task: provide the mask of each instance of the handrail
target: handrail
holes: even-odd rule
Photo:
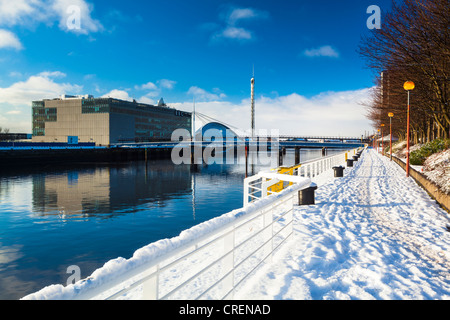
[[[287,176],[298,176],[307,177],[311,179],[339,164],[345,161],[351,153],[356,154],[358,149],[353,149],[338,154],[324,157],[319,159],[315,159],[308,161],[289,167],[280,167],[266,171],[262,171],[256,175],[244,179],[244,207],[253,202],[268,195],[278,192],[284,189],[284,182],[289,182],[289,187],[293,183]],[[272,173],[283,174],[275,181],[271,175]],[[260,198],[254,195],[260,193]]]

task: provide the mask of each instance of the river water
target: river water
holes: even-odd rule
[[[109,260],[119,257],[130,258],[137,249],[157,240],[176,236],[182,231],[195,225],[243,206],[243,181],[246,171],[245,161],[241,159],[234,164],[214,164],[192,167],[188,165],[175,165],[169,160],[140,161],[119,163],[73,164],[66,166],[47,166],[11,169],[0,168],[0,299],[18,299],[51,284],[65,284],[72,273],[68,273],[69,266],[78,266],[83,279]],[[250,155],[247,169],[249,176],[266,167],[257,164],[257,155]],[[302,162],[320,157],[321,151],[301,149]],[[287,165],[293,165],[294,153],[288,151],[283,162]],[[341,151],[330,150],[329,154]]]

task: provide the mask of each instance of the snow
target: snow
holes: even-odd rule
[[[265,263],[238,288],[233,299],[251,300],[256,299],[298,299],[339,299],[450,299],[450,233],[446,228],[449,223],[449,217],[426,192],[417,185],[412,178],[406,178],[403,169],[387,158],[367,149],[354,166],[344,170],[344,177],[334,178],[332,169],[312,179],[318,186],[315,205],[294,207],[294,232],[291,240],[283,244],[270,263]],[[91,275],[88,279],[66,287],[59,285],[50,286],[23,299],[73,299],[81,289],[89,287],[94,288],[111,279],[120,279],[127,271],[144,265],[148,262],[219,229],[229,222],[244,216],[256,206],[261,206],[272,200],[272,195],[245,209],[236,210],[198,225],[181,233],[178,237],[161,240],[139,249],[130,259],[118,258],[110,261]],[[168,280],[162,284],[169,288],[185,271],[170,270],[174,280]],[[122,299],[140,299],[142,292],[142,287],[138,287]],[[206,260],[198,259],[196,264],[207,264]],[[214,255],[213,249],[205,254]],[[294,186],[285,191],[295,190]]]
[[[410,167],[424,174],[426,178],[435,183],[439,188],[443,192],[450,195],[450,149],[448,149],[443,151],[433,154],[426,159],[423,165],[410,165]],[[406,163],[406,142],[402,141],[393,146],[393,156],[396,156],[400,160]],[[416,144],[410,148],[410,152],[420,149],[424,144]]]
[[[424,175],[430,180],[440,187],[441,190],[447,194],[450,194],[450,148],[441,152],[434,154],[427,158],[424,163],[423,170]]]
[[[346,168],[343,178],[332,178],[320,184],[316,194],[316,205],[295,208],[295,236],[273,259],[274,263],[261,268],[246,287],[235,295],[235,299],[340,299],[374,299],[378,300],[429,299],[450,299],[450,233],[446,228],[450,217],[410,178],[406,178],[403,170],[387,158],[367,150],[353,168]]]

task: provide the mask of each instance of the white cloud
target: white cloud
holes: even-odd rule
[[[24,81],[19,81],[12,84],[8,87],[0,88],[0,126],[6,128],[10,128],[11,132],[31,132],[31,102],[35,100],[50,99],[55,98],[63,94],[78,94],[82,92],[83,87],[79,85],[68,83],[61,83],[58,79],[64,78],[65,74],[59,71],[45,71],[35,75],[31,76]]]
[[[104,98],[109,98],[107,97],[114,98],[124,100],[132,101],[133,99],[134,98],[130,97],[127,91],[116,89],[114,89],[109,92],[101,96]]]
[[[32,16],[32,14],[41,10],[38,10],[41,5],[41,1],[21,0],[0,0],[0,23],[3,25],[11,26],[25,23],[27,18]]]
[[[233,10],[232,10],[228,17],[228,23],[232,25],[233,25],[238,21],[244,19],[255,18],[259,16],[259,15],[254,9],[248,8],[237,8]]]
[[[17,26],[31,27],[37,24],[43,23],[50,26],[56,22],[59,22],[59,28],[64,31],[80,34],[88,34],[94,32],[98,32],[104,29],[100,22],[92,17],[93,6],[85,0],[0,0],[0,26],[12,27]],[[1,37],[5,39],[10,41],[15,48],[22,48],[20,42],[16,36],[12,37],[9,34],[9,38]],[[74,18],[78,22],[75,28],[72,23]],[[0,48],[5,47],[3,44]]]
[[[363,89],[354,91],[332,92],[327,92],[309,98],[295,93],[289,95],[272,98],[262,96],[256,99],[255,104],[257,129],[278,129],[280,134],[315,135],[333,136],[338,135],[360,136],[365,131],[371,129],[371,124],[365,114],[366,110],[360,103],[370,97],[369,93],[370,89]],[[232,103],[228,101],[221,101],[217,100],[196,102],[196,110],[230,125],[245,130],[250,129],[250,99],[245,99],[238,103]],[[187,111],[192,111],[192,102],[171,104],[171,106]]]
[[[151,97],[147,95],[142,97],[139,100],[139,102],[152,105],[155,105],[155,100],[151,99]]]
[[[139,102],[150,104],[154,104],[154,98],[159,97],[163,89],[172,90],[177,82],[172,80],[166,79],[161,79],[157,81],[156,80],[156,84],[152,82],[147,82],[146,84],[138,85],[134,86],[135,90],[149,90],[149,92],[147,93],[139,99]]]
[[[94,6],[84,0],[53,0],[53,3],[51,7],[52,11],[56,14],[59,19],[59,26],[61,30],[77,33],[87,34],[93,32],[97,32],[103,30],[102,24],[97,20],[92,18],[91,15]],[[75,13],[75,15],[79,12],[80,14],[80,28],[69,28],[68,23]],[[75,11],[70,9],[76,7],[75,8],[79,9]]]
[[[135,86],[135,89],[138,90],[158,90],[158,87],[152,82],[148,82],[148,83],[140,85],[141,86]]]
[[[0,29],[0,49],[5,48],[12,48],[18,50],[19,50],[23,49],[23,45],[15,34],[9,31],[4,29]]]
[[[227,96],[223,93],[219,93],[221,91],[216,88],[213,90],[218,93],[212,93],[205,90],[196,86],[191,86],[186,94],[193,95],[197,102],[198,101],[208,101],[219,100],[224,98]]]
[[[173,89],[176,83],[177,82],[172,80],[166,79],[161,79],[156,82],[158,84],[152,83],[154,82],[149,82],[145,84],[140,85],[136,85],[134,88],[137,90],[148,90],[159,91],[162,89],[169,89],[169,90]]]
[[[176,81],[165,79],[160,79],[162,80],[158,80],[158,82],[161,88],[169,89],[173,89],[176,83]]]
[[[252,33],[246,29],[242,28],[232,27],[230,26],[225,29],[218,35],[220,36],[231,39],[244,39],[248,40],[252,39]]]
[[[52,72],[46,71],[30,77],[25,81],[19,81],[6,88],[0,88],[0,103],[5,103],[13,105],[30,105],[33,100],[51,99],[63,94],[80,93],[83,87],[75,84],[63,83],[55,82],[54,78],[66,77],[64,73],[58,71]]]
[[[41,76],[47,78],[62,78],[66,77],[66,74],[62,72],[58,71],[51,71],[53,72],[47,71],[45,71],[38,74],[38,76]]]
[[[268,12],[259,10],[252,8],[234,8],[229,14],[226,20],[227,20],[228,24],[230,25],[234,25],[236,24],[240,21],[246,20],[263,19],[267,19],[269,16]]]
[[[237,25],[242,22],[247,21],[258,19],[265,19],[269,17],[268,13],[264,11],[260,11],[252,8],[234,8],[226,15],[224,19],[226,24],[221,30],[212,35],[212,39],[215,40],[226,39],[246,41],[254,39],[254,35],[252,31]]]
[[[310,57],[330,57],[337,58],[339,57],[339,53],[332,47],[328,45],[327,45],[317,48],[308,49],[303,52],[304,55]]]

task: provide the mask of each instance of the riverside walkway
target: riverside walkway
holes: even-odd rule
[[[294,210],[294,233],[292,238],[273,258],[273,262],[260,269],[246,286],[234,294],[236,299],[421,299],[450,299],[450,248],[449,215],[411,178],[406,178],[404,170],[395,163],[371,150],[366,150],[354,167],[346,168],[343,177],[335,179],[329,171],[317,177],[316,204],[311,206],[297,206]]]

